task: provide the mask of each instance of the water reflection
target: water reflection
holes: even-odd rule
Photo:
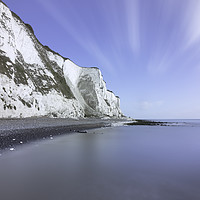
[[[119,200],[124,199],[173,200],[186,200],[190,199],[195,200],[200,199],[199,187],[200,183],[200,140],[199,127],[120,127],[95,130],[93,130],[86,134],[80,133],[57,137],[52,140],[48,140],[30,144],[19,148],[15,151],[4,154],[0,157],[0,191],[2,199],[18,199],[22,200],[43,199],[53,200],[58,199],[88,199],[86,200],[100,199]]]

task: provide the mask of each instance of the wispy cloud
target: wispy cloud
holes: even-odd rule
[[[149,55],[149,61],[147,65],[148,72],[155,75],[165,74],[167,71],[176,65],[176,61],[180,61],[184,60],[190,63],[193,58],[194,60],[195,53],[191,54],[187,52],[197,44],[197,42],[200,42],[200,0],[181,1],[183,0],[168,0],[166,1],[160,1],[159,9],[155,11],[161,14],[155,16],[157,17],[154,19],[157,20],[158,26],[154,27],[156,36],[153,41],[154,41],[153,46]],[[159,20],[157,19],[159,15]]]
[[[143,102],[139,102],[139,106],[141,110],[147,110],[145,111],[152,109],[157,109],[161,107],[164,103],[163,101],[141,101]]]
[[[187,12],[185,16],[186,17],[185,20],[186,26],[188,26],[187,29],[187,34],[188,40],[187,44],[188,46],[193,45],[197,42],[200,42],[200,1],[198,0],[190,0],[187,8]]]
[[[140,49],[140,13],[139,14],[140,10],[139,4],[140,5],[138,0],[126,0],[124,1],[125,7],[126,20],[125,22],[127,27],[128,33],[128,37],[129,43],[132,49],[134,54],[138,54]]]
[[[101,49],[90,32],[90,27],[87,27],[87,26],[84,21],[78,13],[77,12],[74,16],[73,14],[73,21],[72,18],[67,18],[65,14],[63,13],[58,9],[57,10],[56,4],[55,4],[50,1],[47,2],[42,0],[37,0],[56,21],[63,29],[65,31],[84,49],[93,56],[95,57],[103,63],[105,65],[100,67],[104,67],[107,71],[111,73],[115,73],[116,72],[111,62]],[[79,24],[81,24],[81,32],[73,23],[79,20]],[[67,9],[70,9],[70,3],[68,7]]]

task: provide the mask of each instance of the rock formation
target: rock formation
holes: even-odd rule
[[[75,64],[69,59],[63,57],[46,46],[42,45],[35,36],[32,27],[26,24],[0,0],[0,118],[13,118],[39,116],[59,117],[78,118],[95,116],[96,117],[111,117],[118,118],[122,116],[119,105],[121,101],[112,92],[107,90],[100,71],[98,68],[86,68],[80,67]]]

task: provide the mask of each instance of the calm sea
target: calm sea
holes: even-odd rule
[[[91,130],[87,133],[76,133],[55,137],[51,140],[38,141],[30,144],[18,147],[13,151],[3,153],[0,157],[0,199],[5,200],[87,200],[200,200],[200,120],[177,120],[170,126],[138,126],[116,127],[95,130]]]

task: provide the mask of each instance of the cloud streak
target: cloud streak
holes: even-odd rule
[[[140,10],[139,4],[140,5],[138,0],[125,0],[124,2],[125,6],[126,20],[126,24],[128,32],[128,37],[129,43],[131,47],[134,54],[138,54],[140,49],[140,13],[139,14]]]
[[[188,22],[188,30],[187,34],[188,38],[188,46],[193,45],[197,42],[200,42],[200,1],[198,0],[190,0],[189,3],[187,10],[185,21],[187,24]]]
[[[161,107],[164,103],[163,101],[143,101],[139,103],[139,106],[141,110],[147,110],[145,111],[152,109],[156,110],[157,109]]]
[[[157,114],[164,116],[162,112],[170,116],[170,113],[181,113],[175,104],[180,105],[180,95],[182,95],[181,101],[187,102],[184,105],[192,106],[186,101],[188,91],[186,92],[188,85],[195,89],[191,94],[192,99],[200,98],[197,86],[199,82],[199,72],[196,68],[200,67],[200,0],[108,0],[87,0],[83,1],[77,0],[61,0],[62,5],[57,3],[52,0],[37,0],[60,26],[68,35],[66,39],[78,44],[75,48],[74,54],[79,58],[84,55],[83,61],[91,59],[103,68],[103,73],[107,80],[114,85],[119,93],[124,94],[124,99],[148,99],[150,100],[139,102],[135,101],[132,113],[137,112],[147,116],[155,116]],[[195,103],[192,108],[187,110],[195,110]],[[130,112],[126,105],[122,106]],[[164,101],[155,101],[160,98]],[[61,7],[66,5],[66,9]],[[173,97],[173,102],[170,98]],[[195,78],[193,74],[196,74]]]
[[[67,19],[66,15],[63,13],[58,9],[57,8],[55,4],[50,1],[47,2],[42,0],[37,0],[54,19],[74,40],[84,49],[98,59],[105,65],[101,67],[105,67],[110,73],[114,73],[116,72],[110,60],[106,57],[104,53],[96,42],[92,34],[89,30],[91,29],[89,28],[81,18],[77,12],[73,17],[73,21],[69,21],[71,20],[71,18]],[[78,20],[79,24],[82,24],[80,31],[78,30],[80,29],[75,26],[74,22]],[[69,5],[68,9],[72,9]]]

